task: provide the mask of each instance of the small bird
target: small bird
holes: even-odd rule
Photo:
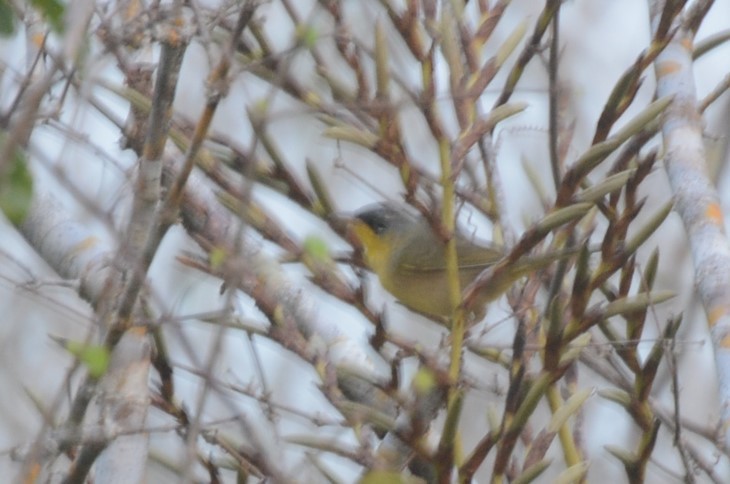
[[[348,230],[363,251],[365,265],[378,276],[382,286],[407,307],[417,312],[436,317],[446,317],[451,316],[444,243],[425,218],[412,215],[403,208],[389,203],[380,203],[361,210],[348,222]],[[502,259],[507,254],[497,246],[474,243],[458,230],[455,235],[460,284],[462,290],[477,278],[479,274]],[[511,266],[491,285],[482,289],[474,306],[474,316],[483,316],[486,304],[500,296],[517,280],[528,273],[542,268],[554,261],[576,253],[571,251],[534,258],[523,258]]]

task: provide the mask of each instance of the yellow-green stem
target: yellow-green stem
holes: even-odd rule
[[[448,140],[441,138],[439,145],[443,192],[442,217],[442,224],[449,236],[445,249],[449,296],[451,307],[451,358],[449,370],[450,387],[448,392],[447,413],[454,426],[458,426],[459,414],[461,409],[458,383],[461,370],[461,359],[464,335],[464,311],[459,309],[461,301],[461,291],[455,238],[453,236],[455,230],[454,195],[455,190],[451,167],[450,146]],[[451,445],[452,449],[456,447],[452,441]]]
[[[574,438],[566,421],[560,427],[558,433],[567,467],[571,467],[578,464],[582,461],[580,453],[575,443]],[[563,403],[555,382],[548,387],[546,395],[550,406],[551,411],[554,415],[561,407]]]
[[[441,139],[439,144],[442,178],[443,193],[442,216],[442,224],[449,238],[446,242],[445,251],[449,296],[452,318],[451,325],[452,349],[450,369],[449,374],[452,384],[457,382],[460,372],[461,352],[463,344],[464,328],[464,316],[463,311],[458,310],[461,302],[461,289],[459,280],[458,263],[456,248],[456,241],[453,235],[455,228],[454,199],[454,184],[452,176],[450,153],[450,146],[447,140]]]

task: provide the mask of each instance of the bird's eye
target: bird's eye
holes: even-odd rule
[[[376,234],[381,234],[385,231],[386,227],[386,224],[381,221],[374,221],[370,226]]]

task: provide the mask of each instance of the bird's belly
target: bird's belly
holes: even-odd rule
[[[436,316],[450,316],[452,312],[450,303],[448,281],[444,270],[437,273],[432,272],[421,274],[410,272],[406,274],[393,274],[388,281],[381,280],[384,287],[404,305],[418,312]],[[476,272],[472,274],[464,274],[460,277],[461,291],[479,274]]]

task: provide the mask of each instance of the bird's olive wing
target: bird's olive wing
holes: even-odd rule
[[[444,271],[446,267],[446,261],[444,245],[435,235],[431,234],[431,237],[423,237],[419,240],[413,240],[397,256],[397,265],[400,270],[415,272],[421,272]],[[457,256],[460,269],[483,269],[493,264],[503,257],[504,253],[496,247],[475,244],[462,236],[457,236]]]

